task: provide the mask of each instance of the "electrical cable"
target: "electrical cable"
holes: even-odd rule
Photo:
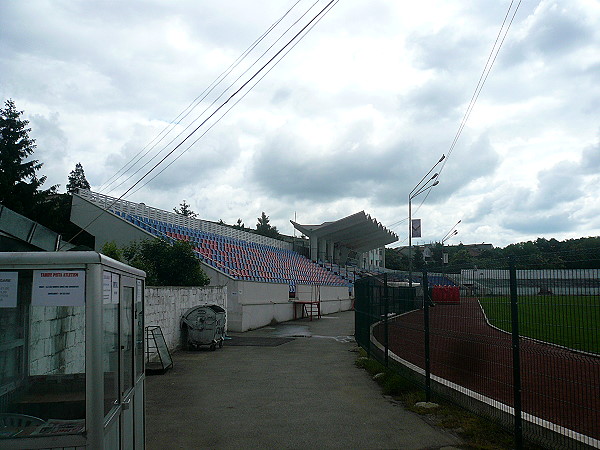
[[[483,70],[478,83],[475,89],[457,132],[447,153],[447,157],[440,168],[439,172],[440,176],[444,168],[460,137],[473,109],[486,82],[495,62],[520,6],[522,0],[519,1],[514,11],[509,23],[499,44],[496,49],[496,45],[504,27],[507,19],[510,14],[514,0],[511,0],[510,4],[499,31],[485,66]],[[490,60],[493,54],[493,58],[490,64]]]
[[[157,173],[145,183],[129,194],[128,197],[136,193],[150,183],[167,169],[181,157],[214,127],[227,113],[249,94],[256,85],[272,70],[276,67],[279,63],[312,29],[324,16],[331,9],[339,2],[339,0],[335,0],[329,8],[310,28],[306,30],[302,36],[264,73],[238,100],[234,103],[193,142],[181,152],[171,161]]]
[[[323,9],[322,9],[306,24],[279,50],[249,79],[240,86],[233,94],[205,119],[164,157],[123,193],[120,197],[116,199],[77,233],[67,242],[71,242],[75,238],[84,231],[104,214],[109,209],[131,191],[143,180],[158,167],[171,155],[180,147],[208,121],[226,105],[249,84],[287,48],[300,36],[308,29],[312,29],[314,21],[320,21],[320,16],[323,16],[329,12],[333,6],[339,2],[339,0],[330,0]],[[284,55],[289,54],[289,49]]]
[[[510,14],[514,0],[512,0],[500,28],[481,75],[461,122],[444,160],[439,170],[438,180],[439,180],[447,162],[457,143],[484,86],[495,62],[497,57],[520,6],[522,0],[519,1],[514,11],[509,23],[499,44],[496,48],[499,39],[505,26],[507,18]],[[413,213],[417,212],[427,199],[431,192],[431,189],[425,196]]]
[[[132,174],[112,189],[111,192],[131,179],[158,157],[168,147],[180,137],[189,129],[209,110],[232,88],[234,84],[238,81],[258,63],[265,55],[279,40],[308,13],[320,0],[316,0],[305,13],[286,29],[278,39],[253,62],[250,66],[222,91],[218,97],[212,101],[210,105],[205,108],[190,124],[168,143],[155,155],[140,167]]]
[[[157,145],[183,120],[226,78],[271,32],[302,0],[297,0],[294,4],[257,39],[226,69],[174,119],[154,138],[145,146],[127,163],[111,177],[100,187],[99,192],[109,188],[115,182],[122,171],[123,175],[151,151]],[[148,150],[136,160],[137,157],[151,144],[153,144]],[[158,142],[152,143],[159,138]],[[109,192],[115,189],[114,187]]]

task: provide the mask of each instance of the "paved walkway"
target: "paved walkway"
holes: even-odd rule
[[[386,400],[366,372],[354,366],[354,312],[342,312],[310,322],[305,320],[284,323],[244,333],[231,333],[232,340],[216,351],[181,351],[174,354],[174,368],[165,374],[147,377],[146,404],[146,440],[148,449],[251,448],[362,448],[436,449],[460,445],[458,438],[425,422],[421,417]],[[264,346],[287,338],[295,338],[278,346]]]

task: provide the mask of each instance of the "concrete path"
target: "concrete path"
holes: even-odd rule
[[[216,351],[181,351],[174,354],[174,368],[165,374],[147,377],[146,400],[146,440],[148,449],[251,448],[374,448],[423,449],[451,448],[461,444],[458,438],[425,422],[422,418],[384,399],[379,388],[366,372],[354,366],[356,344],[353,339],[354,312],[345,312],[323,317],[319,320],[289,322],[244,333],[231,333],[232,342],[259,344],[273,342],[273,338],[296,337],[290,341],[277,346],[238,346],[228,345]]]

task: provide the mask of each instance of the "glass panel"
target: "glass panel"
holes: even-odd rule
[[[105,417],[113,408],[117,407],[119,396],[118,374],[119,368],[119,275],[104,271],[103,277],[103,360],[104,382],[104,411]]]
[[[26,306],[21,302],[16,302],[19,290],[31,282],[31,272],[29,272],[29,283],[27,281],[27,273],[14,272],[0,272],[0,412],[5,411],[7,399],[6,395],[15,390],[24,380],[25,364],[24,360],[25,350],[25,322]],[[19,289],[19,278],[22,280]]]
[[[143,295],[144,293],[142,280],[136,280],[136,328],[135,332],[136,336],[136,355],[135,362],[136,366],[135,371],[137,377],[141,376],[144,371],[144,324]]]
[[[0,276],[0,294],[9,300],[0,310],[0,387],[1,438],[80,433],[85,430],[85,270],[55,270],[49,271],[31,270],[18,271],[16,298],[12,297],[10,277]]]
[[[133,384],[133,347],[133,313],[134,287],[123,287],[123,296],[121,306],[121,349],[122,353],[123,369],[122,373],[123,377],[122,395],[125,395],[128,390],[132,388]]]

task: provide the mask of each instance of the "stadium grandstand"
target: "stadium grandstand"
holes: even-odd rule
[[[294,250],[293,242],[270,238],[209,221],[184,216],[137,203],[122,200],[85,190],[73,195],[71,221],[95,236],[95,248],[98,252],[105,243],[113,241],[120,246],[136,241],[151,238],[186,241],[191,243],[213,285],[227,287],[228,330],[244,331],[266,325],[274,321],[279,322],[293,319],[297,314],[297,307],[310,316],[317,311],[319,315],[350,309],[352,304],[353,284],[357,269],[370,269],[384,266],[384,259],[377,260],[376,256],[385,254],[382,248],[385,244],[396,241],[398,237],[362,211],[335,222],[328,222],[319,226],[304,226],[292,222],[297,229],[308,236],[311,258],[307,258]],[[349,254],[357,256],[353,270],[348,269]]]

